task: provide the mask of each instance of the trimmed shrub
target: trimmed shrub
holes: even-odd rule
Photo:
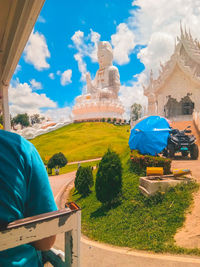
[[[171,167],[171,159],[163,158],[164,157],[146,155],[142,155],[136,150],[132,150],[130,158],[131,160],[131,167],[136,173],[140,174],[145,172],[146,171],[146,167],[163,167],[164,173],[164,174],[168,174],[172,171],[170,171]]]
[[[92,187],[94,183],[93,178],[92,168],[90,166],[84,167],[80,166],[77,171],[76,173],[75,182],[75,188],[79,194],[83,195],[81,196],[86,196],[91,192],[90,188]]]
[[[104,155],[102,159],[99,164],[99,166],[96,177],[96,182],[95,186],[96,196],[97,198],[100,202],[109,206],[121,195],[122,191],[122,168],[120,159],[118,155],[114,151],[108,150]]]

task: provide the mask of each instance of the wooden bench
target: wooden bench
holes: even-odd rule
[[[46,252],[42,252],[43,256],[44,263],[49,262],[56,267],[80,267],[80,248],[81,226],[81,212],[79,207],[73,202],[66,204],[66,208],[58,211],[52,212],[47,213],[36,216],[30,217],[23,219],[17,220],[8,224],[5,228],[0,230],[0,251],[15,247],[20,245],[25,244],[45,238],[51,236],[61,233],[65,233],[65,253],[52,249]]]

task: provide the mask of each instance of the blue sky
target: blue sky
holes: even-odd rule
[[[143,94],[143,85],[147,84],[150,70],[154,70],[154,77],[158,76],[159,65],[167,60],[173,52],[175,38],[179,33],[180,19],[184,25],[190,28],[193,35],[199,37],[200,31],[197,26],[199,19],[199,13],[200,9],[197,1],[182,0],[180,6],[180,0],[169,1],[165,0],[156,1],[152,0],[123,0],[104,0],[100,1],[92,0],[81,1],[51,0],[46,1],[25,49],[12,80],[10,88],[10,108],[13,115],[24,112],[33,113],[42,113],[56,120],[69,118],[75,97],[81,94],[85,87],[85,74],[88,70],[93,78],[98,68],[96,57],[96,49],[98,41],[111,41],[114,53],[114,64],[119,68],[121,87],[119,96],[125,107],[127,117],[131,104],[136,102],[146,105],[146,100]]]

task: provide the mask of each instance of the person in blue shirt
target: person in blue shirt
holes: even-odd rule
[[[22,137],[13,133],[0,130],[0,227],[4,226],[13,221],[27,217],[57,210],[52,191],[49,182],[48,176],[44,165],[37,151],[33,145]],[[41,264],[38,250],[49,250],[55,241],[55,235],[29,244],[18,246],[17,247],[0,252],[0,267],[6,266],[23,267],[35,267],[42,266]]]

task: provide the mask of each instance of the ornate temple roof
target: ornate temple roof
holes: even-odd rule
[[[158,92],[160,88],[164,85],[165,82],[172,73],[177,64],[180,69],[194,81],[200,84],[200,44],[197,40],[193,38],[190,32],[184,31],[180,25],[181,36],[177,38],[177,42],[175,46],[174,52],[168,61],[164,65],[160,64],[159,74],[158,78],[154,80],[152,70],[150,76],[150,81],[148,86],[144,88],[144,94],[147,95]]]

